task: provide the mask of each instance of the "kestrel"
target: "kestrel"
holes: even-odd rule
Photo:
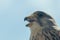
[[[60,30],[56,24],[55,20],[49,15],[46,13],[42,11],[35,11],[34,13],[29,16],[25,17],[24,20],[29,22],[26,26],[30,28],[31,31],[30,38],[29,40],[60,40]]]

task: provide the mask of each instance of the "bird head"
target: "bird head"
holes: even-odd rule
[[[44,12],[40,11],[37,11],[35,12],[29,16],[25,17],[24,20],[30,22],[25,26],[29,26],[31,28],[44,27],[50,27],[55,26],[55,22],[53,18],[49,15]]]

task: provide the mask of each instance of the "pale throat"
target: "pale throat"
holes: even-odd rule
[[[31,27],[30,28],[32,36],[33,35],[37,33],[37,32],[42,30],[42,28],[37,22],[33,22]]]

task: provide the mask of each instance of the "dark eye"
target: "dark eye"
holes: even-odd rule
[[[43,17],[44,16],[42,12],[41,15],[39,12],[38,16],[41,17]]]
[[[44,17],[45,13],[41,11],[36,14],[40,17]]]

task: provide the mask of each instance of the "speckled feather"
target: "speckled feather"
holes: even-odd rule
[[[32,40],[60,40],[59,32],[55,30],[53,30],[43,29],[42,31],[38,31],[37,34],[32,36]]]

